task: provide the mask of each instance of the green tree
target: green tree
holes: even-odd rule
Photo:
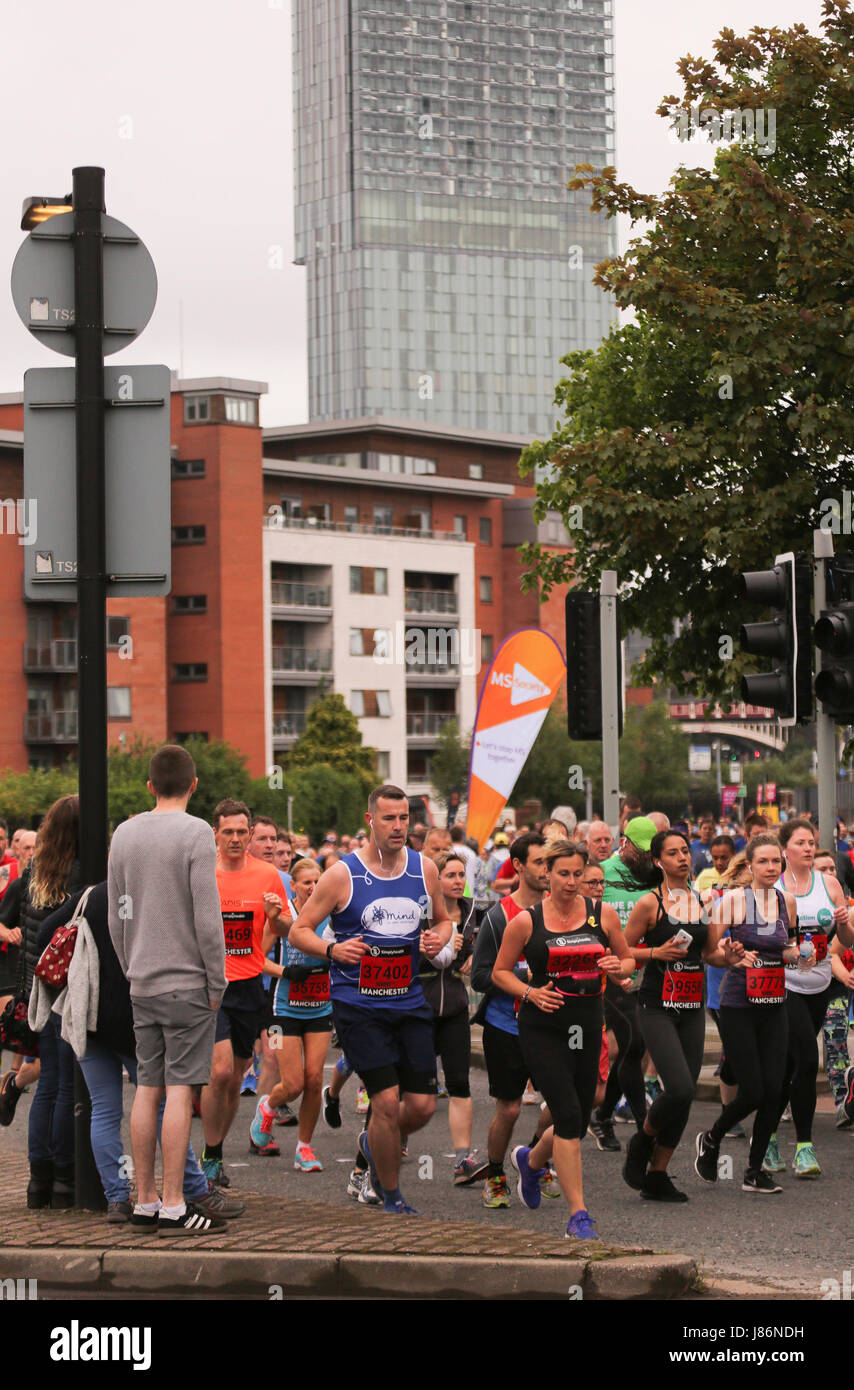
[[[600,743],[573,741],[568,737],[566,707],[557,699],[551,707],[521,771],[511,796],[513,806],[521,806],[526,800],[536,798],[542,802],[547,816],[554,805],[571,805],[580,819],[584,816],[586,801],[584,781],[592,778],[594,807],[602,807],[602,770],[601,747]]]
[[[453,719],[446,722],[440,731],[437,750],[432,758],[430,775],[432,785],[440,799],[448,805],[451,792],[458,791],[461,800],[465,798],[468,778],[471,740],[470,736],[462,737],[458,720]]]
[[[376,782],[376,750],[363,746],[357,719],[348,708],[341,693],[328,693],[312,705],[307,714],[305,731],[295,743],[287,759],[288,770],[314,770],[320,763],[355,776],[368,791]]]
[[[0,814],[9,824],[11,833],[20,826],[29,827],[33,819],[44,814],[60,796],[77,793],[77,769],[75,764],[66,764],[63,768],[41,769],[32,769],[27,772],[15,772],[9,769],[0,774]]]
[[[688,757],[689,738],[670,717],[666,700],[655,700],[645,707],[628,706],[619,750],[621,790],[641,797],[644,809],[656,809],[656,801],[687,800],[689,784]]]
[[[623,213],[643,229],[624,255],[598,265],[593,281],[636,319],[613,331],[596,351],[569,353],[555,399],[564,416],[550,441],[536,441],[522,454],[521,473],[538,469],[536,519],[555,508],[571,528],[575,547],[570,555],[549,554],[536,544],[523,547],[527,585],[548,591],[573,579],[597,590],[602,569],[616,569],[624,589],[624,624],[651,637],[644,677],[713,696],[733,694],[746,660],[738,654],[737,573],[768,566],[781,550],[811,551],[811,532],[852,483],[854,320],[851,267],[854,262],[854,21],[849,0],[825,0],[821,36],[798,25],[788,30],[754,28],[746,39],[725,28],[715,44],[715,62],[687,57],[678,64],[684,94],[665,98],[658,113],[672,122],[688,110],[774,113],[776,128],[756,125],[763,137],[718,147],[713,169],[680,167],[663,196],[642,195],[617,180],[615,169],[578,166],[571,190],[592,190],[592,210],[611,218]]]

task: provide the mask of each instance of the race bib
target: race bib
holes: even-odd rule
[[[785,972],[782,964],[775,962],[765,962],[761,961],[754,966],[746,966],[745,971],[747,999],[756,1004],[770,1004],[783,1003],[785,996]]]
[[[248,956],[252,954],[253,916],[253,910],[227,911],[222,913],[225,938],[225,950],[227,956]]]
[[[662,1003],[667,1006],[681,1008],[698,1008],[702,1006],[703,998],[703,970],[688,970],[677,972],[666,970],[662,985]]]
[[[289,980],[288,1002],[291,1007],[307,1009],[316,1008],[330,1001],[330,978],[328,972],[324,971],[311,975],[303,981]]]
[[[568,976],[573,978],[596,975],[599,970],[598,962],[605,953],[604,947],[599,942],[562,945],[549,945],[547,971],[550,978],[557,979]]]
[[[359,967],[359,994],[368,997],[390,998],[403,996],[409,992],[412,978],[412,961],[411,948],[405,944],[371,945],[367,954],[361,957]]]
[[[854,970],[854,950],[847,948],[842,953],[840,958],[843,966],[849,972]]]
[[[818,933],[812,935],[812,943],[815,949],[817,963],[825,959],[828,951],[828,938],[826,934]]]

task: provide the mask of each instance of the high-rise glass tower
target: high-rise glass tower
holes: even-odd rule
[[[565,188],[578,162],[600,167],[614,162],[613,0],[293,0],[296,184],[295,257],[308,271],[309,396],[311,421],[379,415],[529,436],[552,433],[554,385],[563,372],[558,359],[571,349],[596,346],[615,317],[614,305],[590,283],[595,263],[616,252],[616,227],[589,212],[589,196]]]

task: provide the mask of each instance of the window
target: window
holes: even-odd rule
[[[483,603],[492,603],[493,599],[492,582],[492,578],[488,576],[481,576],[479,582],[479,589],[480,601]]]
[[[376,691],[377,715],[384,718],[391,717],[392,712],[390,696],[390,692],[385,690]]]
[[[492,634],[481,634],[481,662],[486,663],[492,660],[494,641]]]
[[[393,525],[393,510],[391,506],[383,505],[374,505],[373,512],[374,527],[381,532],[391,532]]]
[[[483,476],[483,464],[469,464],[469,478],[473,480],[482,480]]]
[[[360,718],[364,716],[365,710],[364,692],[360,690],[353,690],[350,696],[350,709],[355,717]]]
[[[172,612],[176,615],[191,613],[205,613],[207,609],[206,595],[172,595]]]
[[[129,687],[107,687],[107,718],[113,720],[124,719],[129,720],[131,716],[131,692]]]
[[[253,399],[242,397],[233,397],[225,396],[225,412],[227,422],[255,425],[257,421],[257,402]]]
[[[206,540],[206,525],[185,525],[172,527],[172,545],[204,544]]]
[[[207,663],[180,663],[173,665],[173,682],[207,681],[208,675]]]
[[[205,459],[192,459],[188,460],[172,459],[172,479],[196,478],[205,476]]]
[[[107,616],[107,648],[117,648],[122,638],[129,636],[130,626],[130,619],[126,617],[121,617]]]
[[[210,404],[209,397],[184,397],[184,423],[192,423],[207,422],[210,418]]]
[[[363,636],[363,629],[351,628],[349,631],[349,654],[352,656],[361,656],[365,654]]]
[[[492,523],[491,518],[481,516],[479,519],[479,540],[482,545],[492,545]]]
[[[286,496],[281,496],[280,503],[283,517],[291,519],[299,519],[302,515],[302,501],[301,497]]]
[[[388,595],[388,580],[387,569],[350,566],[350,593],[358,594]]]
[[[349,530],[355,529],[359,523],[359,515],[358,506],[352,505],[347,505],[344,509],[344,519],[345,527]]]
[[[388,782],[390,775],[390,755],[388,751],[378,751],[376,758],[376,772],[378,779],[382,782]]]
[[[467,517],[464,515],[455,515],[453,519],[453,534],[467,539]]]
[[[204,742],[209,742],[209,735],[207,731],[186,731],[184,732],[176,732],[174,736],[174,743],[183,744],[192,739],[197,739]]]

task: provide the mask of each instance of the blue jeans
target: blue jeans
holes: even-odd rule
[[[92,1101],[91,1134],[92,1149],[108,1203],[128,1201],[130,1186],[121,1137],[121,1125],[123,1114],[123,1090],[122,1067],[126,1068],[135,1086],[137,1078],[137,1065],[134,1057],[118,1053],[95,1042],[90,1037],[85,1055],[80,1063]],[[209,1188],[208,1182],[202,1173],[190,1143],[188,1148],[183,1187],[185,1201],[194,1201],[207,1195]],[[165,1095],[160,1108],[161,1122],[165,1101]]]
[[[60,1037],[61,1019],[51,1012],[48,1022],[40,1035],[39,1053],[40,1063],[40,1075],[29,1112],[28,1149],[29,1162],[51,1160],[58,1169],[74,1169],[74,1132],[73,1049]]]

